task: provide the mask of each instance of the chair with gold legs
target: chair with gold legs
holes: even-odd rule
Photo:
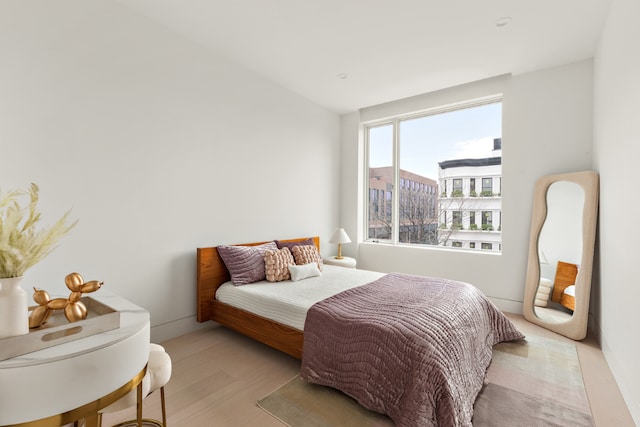
[[[114,403],[100,411],[99,418],[99,425],[101,425],[102,418],[102,414],[116,412],[137,405],[137,410],[138,418],[142,420],[140,425],[137,420],[126,421],[118,424],[112,427],[147,426],[167,427],[166,418],[165,395],[164,387],[168,382],[171,376],[172,367],[170,357],[161,345],[150,343],[149,358],[147,366],[147,371],[142,383],[141,394],[137,390],[133,390],[129,393]],[[152,419],[142,418],[142,404],[144,399],[159,388],[160,394],[162,413],[162,422]]]

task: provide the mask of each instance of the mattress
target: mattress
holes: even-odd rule
[[[569,295],[575,297],[575,285],[571,285],[564,289],[564,294]]]
[[[235,286],[230,282],[225,283],[219,287],[216,293],[216,300],[278,322],[302,331],[304,327],[307,311],[314,304],[337,293],[369,283],[381,277],[385,274],[366,270],[349,269],[337,266],[324,265],[321,276],[309,278],[295,282],[290,281],[274,282],[262,281],[240,286]]]

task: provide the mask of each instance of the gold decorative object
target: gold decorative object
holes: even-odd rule
[[[33,300],[39,305],[32,311],[29,317],[29,328],[32,329],[42,326],[49,318],[53,310],[64,310],[64,314],[67,320],[71,323],[87,318],[87,310],[85,305],[80,301],[82,294],[93,292],[101,288],[104,282],[95,280],[85,282],[79,273],[74,272],[69,274],[65,278],[65,283],[67,287],[71,292],[68,298],[59,298],[51,299],[47,291],[34,288]]]

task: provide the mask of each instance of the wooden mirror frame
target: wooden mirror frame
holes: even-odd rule
[[[599,177],[595,172],[588,171],[582,172],[544,176],[536,182],[534,191],[526,282],[523,306],[524,318],[533,323],[575,340],[581,340],[586,337],[587,331],[588,318],[597,217],[599,189]],[[539,237],[548,213],[547,204],[547,191],[552,184],[560,181],[568,181],[579,185],[584,191],[584,203],[582,217],[582,250],[580,267],[575,282],[575,309],[571,318],[562,322],[553,322],[542,319],[535,312],[535,298],[540,280]]]

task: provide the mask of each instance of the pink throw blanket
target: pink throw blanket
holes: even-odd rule
[[[392,273],[369,284],[339,293],[312,306],[307,315],[304,331],[304,342],[301,375],[307,381],[336,388],[351,396],[368,409],[388,415],[399,426],[472,426],[473,404],[482,387],[492,355],[492,346],[499,342],[525,338],[484,294],[471,285],[450,280]]]

